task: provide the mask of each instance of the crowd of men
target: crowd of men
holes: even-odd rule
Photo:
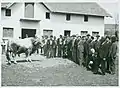
[[[116,36],[107,36],[101,37],[98,35],[97,35],[94,37],[89,34],[85,35],[87,36],[80,36],[76,35],[68,36],[62,36],[61,34],[59,38],[55,38],[57,37],[51,35],[49,39],[48,36],[42,36],[42,41],[41,54],[42,54],[48,58],[62,57],[63,59],[66,58],[72,61],[81,66],[86,67],[87,70],[91,70],[94,74],[100,74],[105,75],[106,72],[111,74],[115,74],[115,62],[116,58],[117,50]],[[99,72],[99,68],[100,70],[102,72]]]

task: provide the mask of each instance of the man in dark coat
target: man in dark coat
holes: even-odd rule
[[[106,62],[109,52],[111,42],[110,41],[110,37],[108,36],[106,36],[105,41],[104,41],[100,44],[99,53],[99,58],[100,56],[99,61],[99,65],[101,65],[102,76],[103,75],[105,75],[106,68],[105,63],[106,65]]]
[[[77,64],[79,64],[78,51],[78,41],[79,43],[78,37],[75,36],[77,35],[73,35],[72,48],[72,60]]]
[[[63,40],[63,58],[67,58],[67,37],[65,36]]]
[[[116,36],[112,36],[111,40],[112,44],[110,48],[109,57],[110,61],[109,59],[109,70],[112,75],[115,74],[115,69],[116,71],[115,66],[115,62],[117,54],[117,47]]]
[[[92,53],[91,49],[94,49],[94,40],[93,42],[94,38],[95,37],[91,36],[91,39],[88,40],[88,58],[86,60],[86,67],[88,71],[90,69],[89,66],[90,61],[93,61],[93,55],[92,57],[93,51]]]
[[[71,60],[72,60],[72,37],[68,37],[67,40],[67,51],[68,59]]]
[[[43,42],[43,44],[44,56],[48,55],[47,54],[48,48],[47,44],[48,38],[48,36],[45,36],[45,38]]]
[[[84,46],[84,55],[85,63],[85,67],[87,67],[87,61],[89,53],[88,49],[89,47],[89,42],[88,42],[90,39],[90,34],[87,34],[85,39]]]
[[[48,47],[47,58],[53,58],[53,46],[54,42],[53,37],[51,34],[50,39],[48,39],[47,44]]]
[[[52,56],[56,57],[56,55],[57,51],[56,53],[57,47],[57,41],[55,36],[54,37],[53,49],[53,53],[54,55]]]
[[[63,40],[62,35],[59,36],[61,37],[57,39],[58,51],[58,57],[62,57],[63,51],[62,52],[63,48],[62,50],[63,46]]]
[[[44,52],[43,47],[43,46],[41,46],[41,54],[43,54],[43,50]],[[44,46],[44,36],[42,36],[42,43]]]
[[[94,43],[94,44],[93,48],[94,46],[96,56],[93,61],[94,65],[93,68],[93,72],[94,74],[98,74],[99,72],[98,73],[99,63],[98,65],[99,61],[99,53],[100,41],[99,42],[100,38],[99,40],[100,36],[98,35],[96,35],[96,39]]]
[[[83,56],[84,48],[83,44],[84,42],[84,38],[82,37],[83,38],[79,37],[78,48],[78,54],[79,64],[81,67],[84,63],[84,59]]]

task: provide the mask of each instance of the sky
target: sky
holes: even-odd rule
[[[111,3],[105,2],[107,3],[98,3],[101,7],[105,9],[106,11],[112,15],[112,18],[108,17],[105,18],[105,24],[108,24],[115,23],[115,19],[118,19],[119,20],[118,16],[120,15],[117,16],[118,13],[119,15],[119,8],[118,4],[120,3],[115,2]]]

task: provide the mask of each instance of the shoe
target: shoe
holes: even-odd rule
[[[93,72],[93,74],[99,74],[99,72]]]
[[[101,75],[105,75],[105,73],[101,73]]]
[[[116,73],[112,72],[111,75],[114,75]]]
[[[108,69],[106,72],[110,74],[111,74],[111,73]]]

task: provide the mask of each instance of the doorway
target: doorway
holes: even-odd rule
[[[26,38],[26,33],[28,36],[29,37],[35,37],[36,31],[36,29],[22,29],[22,39]]]
[[[70,36],[71,31],[69,30],[64,30],[64,36]]]

